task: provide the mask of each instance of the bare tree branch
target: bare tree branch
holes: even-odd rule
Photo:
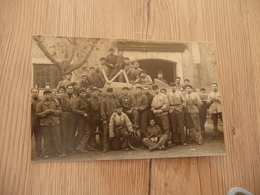
[[[71,41],[67,38],[68,41],[72,44],[73,44],[73,47],[71,55],[68,59],[65,60],[63,64],[65,65],[69,65],[72,61],[74,57],[76,49],[76,43],[75,38],[73,38],[73,42]]]
[[[38,36],[33,36],[33,38],[37,43],[37,44],[42,51],[49,60],[56,66],[60,68],[60,62],[57,61],[48,51],[45,45],[44,45],[42,40],[41,39],[41,35],[36,35]]]
[[[85,56],[80,62],[76,64],[72,64],[69,69],[69,71],[72,71],[79,68],[85,64],[83,63],[86,63],[91,54],[94,49],[96,45],[99,40],[100,39],[93,39],[93,43],[90,48],[86,55]]]

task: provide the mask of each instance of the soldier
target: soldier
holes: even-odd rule
[[[72,77],[72,72],[69,71],[65,73],[65,79],[59,82],[57,88],[58,89],[62,86],[66,88],[66,86],[72,83],[72,79],[71,81]]]
[[[123,91],[121,96],[118,97],[119,104],[120,103],[123,107],[123,112],[131,119],[134,124],[134,128],[140,127],[139,126],[139,122],[137,109],[136,111],[135,106],[135,98],[131,95],[129,93],[129,88],[127,87],[123,87],[122,90]]]
[[[102,100],[101,105],[101,113],[103,124],[103,151],[104,153],[108,151],[110,148],[109,130],[108,126],[109,124],[110,118],[113,113],[116,109],[119,104],[119,102],[114,98],[113,94],[113,90],[112,88],[108,88],[106,91],[107,93],[107,97]]]
[[[213,122],[214,128],[214,138],[217,138],[218,134],[218,119],[219,117],[222,123],[222,110],[221,101],[220,92],[218,90],[218,84],[216,83],[212,83],[212,91],[208,96],[208,102],[210,105],[209,112],[211,116],[211,118]]]
[[[160,123],[161,123],[164,133],[165,134],[167,134],[167,139],[168,147],[172,147],[171,138],[169,126],[169,119],[168,115],[169,107],[169,103],[168,99],[166,95],[162,93],[159,93],[159,89],[158,85],[155,85],[152,87],[155,93],[151,106],[151,109],[155,115],[155,116]]]
[[[116,110],[117,111],[113,113],[110,119],[109,126],[109,133],[113,147],[113,148],[117,150],[121,148],[123,148],[121,149],[127,151],[129,150],[127,140],[129,136],[129,132],[133,132],[132,125],[132,124],[128,117],[124,112],[123,114],[123,107],[120,105],[118,105]]]
[[[137,79],[137,75],[138,77],[141,73],[142,69],[140,68],[139,67],[139,62],[137,61],[135,61],[133,67],[134,68],[130,68],[127,73],[129,80],[129,82],[133,84],[136,80]]]
[[[154,96],[150,93],[150,88],[147,86],[145,86],[144,89],[144,93],[148,99],[148,107],[147,105],[148,116],[147,121],[151,121],[149,120],[156,117],[155,116],[153,112],[151,110],[151,104]]]
[[[61,126],[61,144],[64,151],[66,151],[66,148],[69,152],[74,153],[75,153],[73,146],[74,128],[75,118],[74,113],[72,113],[72,103],[76,98],[77,97],[73,95],[73,87],[70,83],[70,85],[67,85],[67,88],[66,93],[61,95],[60,99],[60,103],[62,111],[60,118]]]
[[[78,124],[78,143],[80,144],[82,140],[83,137],[86,133],[86,131],[90,131],[89,122],[88,109],[88,104],[86,96],[86,90],[82,89],[80,89],[79,93],[80,93],[79,97],[78,97],[73,101],[72,106],[72,110],[75,114],[77,118]],[[86,150],[85,151],[85,146],[80,147],[80,145],[77,147],[77,151],[78,150],[85,153],[85,152],[89,152]]]
[[[140,73],[140,77],[139,75],[134,83],[135,84],[139,83],[138,84],[148,85],[152,85],[153,83],[153,82],[150,76],[148,75],[147,74],[145,70],[142,70]]]
[[[188,128],[191,135],[191,138],[196,140],[199,145],[200,145],[203,143],[203,139],[202,137],[200,124],[199,115],[199,109],[202,105],[202,102],[199,96],[196,92],[192,92],[192,87],[191,85],[187,85],[185,91],[186,89],[187,94],[185,96],[187,106],[186,107],[185,112],[185,116],[187,123]]]
[[[177,86],[174,82],[171,86],[172,87],[172,91],[167,95],[170,105],[169,114],[171,122],[172,128],[173,137],[173,141],[176,145],[179,141],[180,142],[185,146],[187,145],[186,138],[184,130],[184,109],[186,106],[186,101],[182,93],[178,89],[177,91]]]
[[[153,119],[150,120],[150,124],[147,128],[147,138],[143,138],[143,142],[147,147],[148,145],[149,149],[151,152],[157,149],[161,150],[165,150],[165,145],[164,147],[166,140],[167,142],[167,134],[164,134],[160,127],[159,126],[155,124],[155,120]]]
[[[111,73],[109,77],[109,81],[110,80],[121,70],[119,69],[122,69],[124,62],[124,55],[123,57],[124,52],[122,51],[118,51],[118,56],[116,60],[115,66]]]
[[[114,55],[114,50],[115,49],[111,48],[109,50],[109,55],[105,58],[106,60],[107,65],[109,66],[110,71],[111,73],[114,68],[116,63],[116,61],[118,56],[116,55]]]
[[[102,88],[103,87],[105,83],[105,79],[99,74],[97,74],[95,69],[94,67],[90,67],[90,74],[88,78],[89,82],[89,84],[93,86],[98,88]]]
[[[141,130],[146,131],[147,126],[148,110],[147,111],[148,105],[148,99],[146,95],[142,92],[142,88],[141,86],[137,86],[136,88],[137,92],[138,93],[134,95],[135,99],[135,109],[136,109],[138,113],[137,117],[138,125],[136,128],[141,128]]]
[[[163,78],[163,72],[162,71],[158,71],[158,78],[156,78],[166,84],[168,84],[168,82],[164,79]]]
[[[35,149],[37,157],[42,155],[41,145],[42,141],[42,136],[40,124],[39,118],[37,117],[36,110],[38,104],[41,100],[39,97],[39,90],[36,88],[32,88],[31,91],[31,97],[32,95],[31,102],[31,137],[35,136],[34,137],[35,141]]]
[[[62,157],[66,157],[66,155],[61,146],[60,137],[60,125],[59,116],[61,113],[61,109],[58,101],[51,98],[51,91],[46,89],[43,93],[45,99],[38,104],[36,110],[37,115],[40,119],[41,130],[43,135],[44,143],[44,147],[43,154],[45,159],[49,158],[50,150],[51,150],[50,145],[50,139],[52,138],[54,143],[57,150],[61,156]]]

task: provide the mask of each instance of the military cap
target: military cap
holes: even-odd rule
[[[153,85],[152,88],[153,90],[158,89],[159,89],[158,85]]]
[[[109,92],[113,92],[113,88],[109,88],[105,91]]]
[[[171,82],[169,85],[172,87],[176,86],[176,83],[175,82]]]
[[[188,87],[190,87],[192,90],[192,86],[191,85],[187,85],[186,84],[185,89]]]
[[[188,79],[183,80],[186,81],[190,82],[190,80]]]
[[[79,93],[85,92],[86,94],[86,89],[81,88],[80,90],[79,88]]]
[[[116,108],[119,109],[119,108],[123,108],[124,107],[120,104],[118,104]]]
[[[86,75],[82,75],[81,78],[85,77],[89,77]]]
[[[100,90],[96,87],[93,87],[91,91],[94,92],[94,91],[98,91]]]
[[[71,74],[72,76],[72,72],[70,71],[68,71],[64,74],[66,75]]]
[[[66,91],[66,88],[64,86],[60,86],[58,89],[58,90],[63,89]]]
[[[138,88],[142,90],[143,88],[141,86],[137,86],[136,89],[138,89]]]
[[[125,57],[124,60],[131,60],[127,57]]]
[[[163,74],[163,72],[162,71],[158,71],[158,74]]]
[[[52,93],[51,90],[46,90],[42,93],[44,94],[48,94]]]
[[[143,70],[139,73],[147,73],[146,70]]]
[[[122,88],[122,90],[126,89],[129,90],[129,88],[125,86],[125,87]]]
[[[106,58],[102,57],[101,56],[100,61],[103,60],[107,61],[106,60]]]

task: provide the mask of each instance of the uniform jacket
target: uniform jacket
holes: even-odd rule
[[[138,78],[136,77],[139,76],[142,70],[141,68],[133,68],[135,67],[131,68],[128,70],[127,74],[129,78],[129,80],[134,81]]]
[[[142,111],[147,109],[148,107],[148,99],[146,95],[142,93],[140,94],[135,94],[135,105],[138,109],[138,110]]]
[[[218,90],[217,92],[213,92],[209,93],[208,98],[208,103],[210,103],[211,104],[209,110],[210,114],[214,114],[222,112],[221,100],[220,93]],[[214,97],[214,101],[213,99]]]
[[[155,137],[162,137],[160,136],[164,133],[163,132],[159,126],[157,125],[153,125],[155,126],[148,126],[147,128],[147,132],[148,138]]]
[[[105,82],[104,78],[99,74],[90,74],[88,78],[89,82],[89,84],[93,86],[98,88],[102,88],[104,86]]]
[[[88,114],[88,103],[86,98],[84,97],[79,96],[79,97],[76,98],[72,103],[72,111],[79,116],[84,116],[85,113]]]
[[[126,95],[122,95],[118,97],[118,99],[119,103],[123,106],[124,110],[128,110],[132,108],[133,107],[135,107],[135,99],[132,95],[128,95],[124,96]]]
[[[145,94],[148,99],[148,107],[146,108],[151,109],[151,104],[154,97],[152,94],[148,93],[146,94]]]
[[[114,112],[116,108],[119,103],[118,100],[113,97],[109,97],[107,96],[106,98],[102,100],[101,105],[101,112],[102,120],[105,121],[109,121],[111,116]]]
[[[102,98],[97,96],[97,97],[92,96],[92,97],[87,100],[88,110],[89,114],[96,115],[101,115],[101,106]]]
[[[69,95],[66,93],[65,93],[61,95],[60,98],[60,104],[62,111],[72,111],[72,103],[77,97],[74,95],[73,94],[70,98]]]
[[[168,99],[166,95],[162,93],[159,93],[154,96],[151,106],[151,109],[152,111],[157,110],[161,110],[164,112],[160,113],[155,113],[155,116],[159,117],[165,115],[167,115],[169,110],[169,103]]]
[[[110,55],[110,54],[106,57],[106,61],[107,63],[115,65],[116,63],[116,59],[117,61],[118,56],[113,54],[114,55]]]
[[[150,76],[148,75],[147,74],[144,78],[139,76],[138,76],[136,81],[134,82],[137,83],[145,85],[149,85],[153,84],[153,82]]]
[[[42,101],[39,97],[36,99],[35,100],[32,96],[31,101],[31,117],[36,118],[37,117],[36,110],[38,103]]]
[[[183,92],[181,92],[177,90],[178,91],[172,92],[172,91],[168,93],[167,97],[168,97],[169,102],[170,106],[169,113],[172,113],[173,110],[176,110],[180,112],[182,111],[183,107],[186,107],[186,99],[185,99],[183,94],[181,93]]]
[[[125,113],[123,113],[120,115],[119,115],[115,112],[114,112],[111,117],[110,119],[109,126],[109,133],[114,132],[115,127],[123,127],[125,126],[129,131],[132,130],[132,124],[128,117]]]
[[[202,105],[202,102],[199,96],[196,92],[191,92],[190,94],[186,94],[185,97],[187,105],[185,111],[187,113],[199,113],[199,109]]]
[[[56,125],[60,123],[59,118],[60,113],[61,115],[61,110],[60,105],[58,101],[58,100],[53,99],[49,99],[51,100],[49,101],[44,100],[39,103],[38,104],[36,109],[36,113],[37,115],[40,119],[40,125],[50,125],[48,124]],[[48,114],[44,113],[47,109],[51,109],[55,110],[54,113]]]

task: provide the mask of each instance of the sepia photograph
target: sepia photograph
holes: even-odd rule
[[[131,159],[163,158],[225,155],[222,113],[222,105],[214,47],[214,42],[184,42],[120,39],[104,38],[32,35],[32,71],[31,92],[31,161],[36,162],[64,161],[110,160]]]

